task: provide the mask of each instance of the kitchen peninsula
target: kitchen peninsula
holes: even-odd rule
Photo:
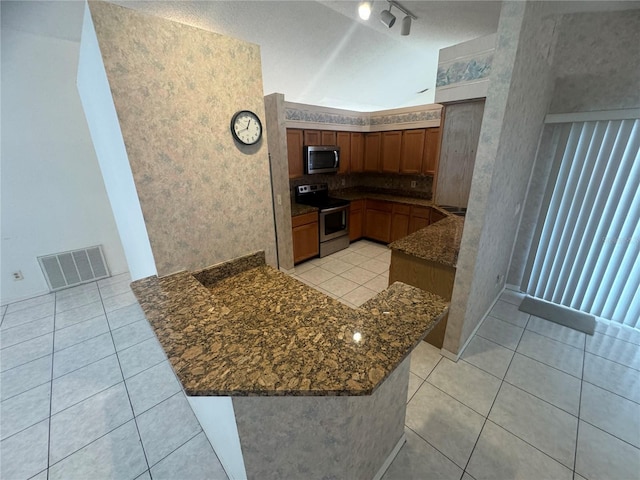
[[[404,442],[404,422],[410,352],[438,322],[447,310],[448,304],[437,296],[402,283],[394,284],[358,309],[352,309],[265,264],[263,253],[256,253],[194,273],[182,272],[162,278],[154,276],[134,282],[132,288],[183,386],[193,408],[216,451],[231,478],[379,478]]]

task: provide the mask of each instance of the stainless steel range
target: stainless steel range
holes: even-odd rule
[[[328,196],[328,184],[309,184],[296,187],[295,196],[296,202],[301,204],[310,205],[319,208],[319,233],[320,257],[326,256],[343,249],[349,247],[349,201],[335,198]]]

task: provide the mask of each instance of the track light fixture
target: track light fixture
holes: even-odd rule
[[[391,6],[393,5],[390,5],[388,10],[384,10],[381,12],[380,19],[383,24],[389,28],[390,28],[394,25],[396,18],[391,12]]]
[[[394,25],[396,18],[391,12],[391,8],[394,7],[406,15],[405,16],[402,21],[401,31],[401,35],[405,36],[409,35],[411,26],[411,20],[417,20],[417,17],[403,6],[396,0],[387,0],[389,7],[387,10],[383,10],[380,15],[380,19],[383,24],[389,28],[390,28]]]

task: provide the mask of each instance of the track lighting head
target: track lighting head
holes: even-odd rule
[[[396,18],[390,11],[391,7],[391,5],[390,5],[388,10],[383,10],[381,13],[380,18],[382,23],[389,28],[390,28],[394,25]]]
[[[403,18],[401,26],[401,35],[403,36],[407,36],[410,34],[411,22],[412,18],[408,15]]]

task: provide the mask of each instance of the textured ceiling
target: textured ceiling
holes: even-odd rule
[[[400,1],[419,18],[413,22],[410,36],[400,37],[401,12],[391,9],[397,18],[396,25],[389,30],[378,19],[379,12],[387,7],[387,1],[374,0],[372,17],[366,23],[357,17],[357,1],[152,1],[148,2],[113,0],[116,4],[256,43],[261,47],[264,86],[264,94],[283,93],[288,101],[364,111],[387,109],[433,102],[438,49],[495,32],[498,24],[500,1]],[[37,34],[78,41],[80,37],[83,1],[12,2],[2,0],[2,26]],[[555,2],[559,12],[628,8],[636,2]]]

